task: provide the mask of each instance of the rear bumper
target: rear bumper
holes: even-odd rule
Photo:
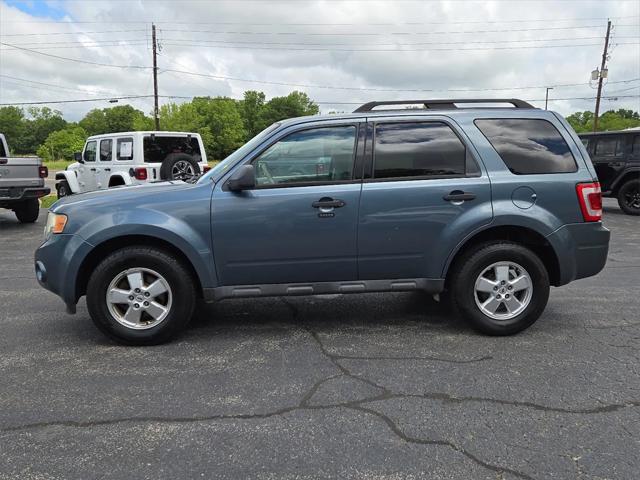
[[[547,237],[548,241],[554,246],[557,253],[560,267],[560,280],[559,285],[563,285],[577,279],[593,276],[600,272],[605,266],[609,249],[610,231],[599,222],[587,223],[566,224]]]
[[[36,198],[40,198],[47,195],[51,192],[50,188],[42,186],[44,187],[16,187],[0,188],[0,206],[8,205],[30,199]]]

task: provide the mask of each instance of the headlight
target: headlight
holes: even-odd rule
[[[58,234],[63,232],[67,221],[67,216],[62,214],[57,214],[49,212],[46,223],[44,231],[44,237],[47,238],[52,234]]]

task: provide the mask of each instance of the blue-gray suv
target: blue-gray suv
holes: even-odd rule
[[[497,336],[519,332],[535,322],[546,306],[550,288],[599,273],[606,263],[610,233],[602,224],[601,187],[583,144],[560,114],[536,109],[519,99],[500,100],[438,100],[368,103],[349,114],[296,118],[271,125],[194,183],[165,182],[76,195],[57,202],[49,212],[44,241],[35,255],[36,275],[42,286],[61,296],[72,314],[80,297],[86,295],[89,314],[98,328],[117,342],[140,345],[155,344],[171,339],[188,324],[198,298],[210,302],[228,298],[417,290],[438,295],[479,331]],[[424,108],[401,108],[418,103]]]

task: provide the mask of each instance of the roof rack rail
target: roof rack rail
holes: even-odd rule
[[[451,99],[429,100],[409,100],[387,101],[375,101],[366,103],[357,108],[354,113],[368,112],[373,111],[374,107],[389,105],[401,105],[422,104],[427,109],[457,109],[457,104],[477,104],[500,103],[505,103],[512,104],[515,108],[530,109],[536,108],[524,100],[516,99],[498,99],[492,98],[490,99]],[[491,109],[496,107],[487,107]]]

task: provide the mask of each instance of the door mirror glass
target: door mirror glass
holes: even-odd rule
[[[227,183],[229,190],[237,192],[245,190],[249,190],[255,188],[256,184],[256,178],[254,166],[250,164],[239,166],[239,168],[233,174]]]
[[[74,155],[74,159],[75,161],[80,163],[84,163],[84,161],[82,157],[82,152],[75,152]]]

